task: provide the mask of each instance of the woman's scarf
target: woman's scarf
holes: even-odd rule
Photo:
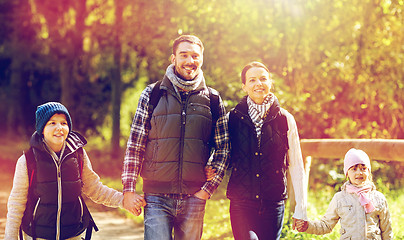
[[[176,75],[174,69],[174,64],[172,64],[168,66],[166,70],[166,75],[173,85],[180,89],[187,91],[191,91],[197,89],[197,88],[204,79],[202,70],[200,70],[200,73],[192,80],[185,80]]]
[[[249,115],[251,118],[255,126],[259,143],[260,141],[261,135],[261,131],[266,114],[274,102],[275,98],[275,97],[271,92],[270,94],[266,96],[263,103],[261,104],[257,104],[249,97],[247,98],[248,110]]]
[[[372,186],[370,185],[366,185],[362,187],[359,188],[350,184],[347,184],[346,187],[346,191],[349,193],[354,193],[358,195],[360,204],[365,208],[365,212],[368,213],[372,212],[376,209],[375,208],[372,202],[369,197],[369,193],[372,189]]]

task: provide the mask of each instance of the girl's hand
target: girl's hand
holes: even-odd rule
[[[295,223],[296,230],[300,232],[305,232],[308,228],[308,222],[304,220],[300,219],[294,219]]]
[[[205,169],[205,174],[207,181],[211,181],[216,175],[216,172],[214,168],[210,166],[206,166]]]

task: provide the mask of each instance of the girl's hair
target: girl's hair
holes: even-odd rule
[[[267,67],[263,64],[259,62],[255,61],[253,61],[244,66],[244,67],[241,73],[241,80],[244,85],[246,82],[246,74],[249,69],[256,67],[265,69],[269,74],[271,78],[271,74]]]

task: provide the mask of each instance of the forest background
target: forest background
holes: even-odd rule
[[[95,167],[102,174],[119,178],[124,151],[140,93],[146,85],[162,78],[169,63],[172,41],[181,34],[194,34],[202,40],[205,46],[203,71],[208,85],[220,92],[228,110],[235,106],[244,94],[241,90],[240,73],[243,66],[253,60],[265,63],[273,74],[275,85],[273,91],[283,107],[295,116],[301,139],[323,138],[404,139],[404,0],[170,0],[0,0],[0,136],[12,140],[17,136],[27,141],[34,131],[36,106],[48,101],[59,101],[67,106],[73,119],[73,129],[82,133],[89,139],[89,147]],[[342,178],[341,159],[334,161],[319,159],[314,161],[310,177],[310,188],[314,191],[326,185],[336,189]],[[401,189],[404,184],[404,163],[374,161],[372,170],[378,185],[388,191]]]

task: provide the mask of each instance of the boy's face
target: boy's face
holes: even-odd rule
[[[44,138],[47,144],[51,147],[53,151],[58,152],[60,151],[62,147],[64,142],[66,139],[69,132],[69,127],[66,118],[65,114],[61,113],[62,114],[56,113],[49,120],[46,124],[43,131]]]
[[[358,164],[356,165],[355,165],[350,168],[349,169],[347,173],[349,179],[352,184],[358,186],[363,186],[369,178],[370,172],[367,166],[363,164]]]

